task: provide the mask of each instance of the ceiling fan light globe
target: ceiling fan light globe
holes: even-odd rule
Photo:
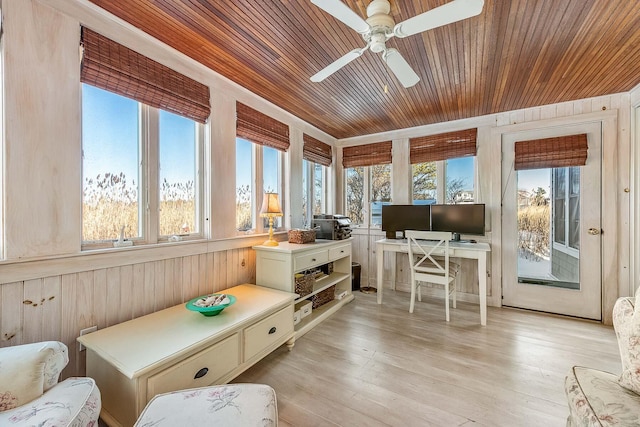
[[[372,42],[370,49],[372,52],[377,53],[384,52],[386,48],[385,43],[383,42]]]

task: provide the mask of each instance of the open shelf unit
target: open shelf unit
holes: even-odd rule
[[[335,272],[331,273],[331,274],[320,279],[316,279],[312,292],[296,299],[295,303],[306,300],[331,286],[338,284],[344,280],[350,278],[350,274]]]
[[[295,274],[332,263],[334,268],[330,274],[315,280],[312,292],[296,299],[296,303],[311,300],[313,296],[335,285],[335,294],[344,296],[328,302],[314,309],[295,326],[296,337],[301,336],[354,298],[351,292],[351,239],[334,241],[328,240],[318,240],[314,242],[305,244],[295,244],[281,241],[278,247],[255,246],[256,254],[256,284],[290,292],[295,292]]]

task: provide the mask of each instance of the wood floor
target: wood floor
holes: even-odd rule
[[[592,322],[512,309],[489,308],[487,327],[480,327],[478,305],[459,302],[448,325],[444,319],[444,302],[439,299],[425,299],[416,305],[414,314],[408,314],[409,296],[406,292],[385,291],[384,305],[376,305],[376,295],[355,292],[356,299],[296,342],[291,353],[283,346],[233,381],[271,384],[277,394],[280,426],[545,426],[564,426],[568,410],[563,388],[564,377],[572,365],[581,365],[617,373],[621,370],[614,329]]]

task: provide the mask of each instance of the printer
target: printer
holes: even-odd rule
[[[312,228],[316,230],[316,239],[335,240],[343,240],[351,237],[351,222],[349,218],[342,215],[320,214],[315,214],[313,218]]]

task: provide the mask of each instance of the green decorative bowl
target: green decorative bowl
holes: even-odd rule
[[[186,308],[189,310],[198,312],[207,317],[214,316],[219,314],[227,307],[235,303],[236,301],[236,297],[232,295],[228,294],[224,294],[230,301],[227,303],[205,307],[199,306],[194,304],[199,300],[212,296],[220,294],[209,294],[194,298],[186,303]]]

